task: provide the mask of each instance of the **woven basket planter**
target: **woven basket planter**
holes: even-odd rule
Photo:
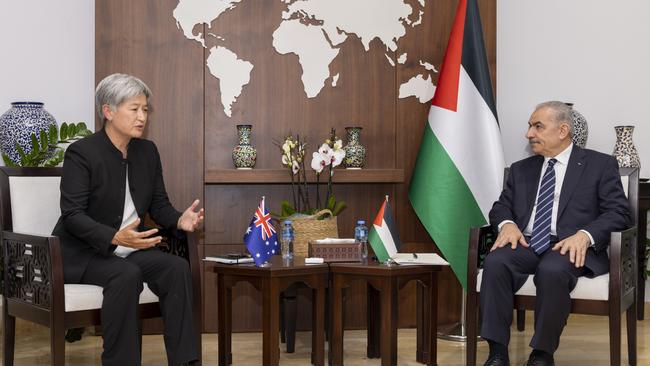
[[[337,216],[332,216],[332,211],[325,209],[310,216],[302,217],[293,219],[292,223],[294,230],[294,256],[307,257],[308,255],[308,244],[310,241],[327,238],[338,238]],[[316,219],[322,216],[327,213],[330,217],[320,220]]]

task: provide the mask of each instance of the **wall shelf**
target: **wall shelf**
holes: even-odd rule
[[[291,182],[287,169],[253,169],[249,170],[227,169],[218,169],[214,170],[206,170],[204,181],[207,184],[287,184]],[[404,169],[363,169],[357,170],[339,169],[335,169],[333,180],[334,183],[404,183]],[[308,182],[312,183],[316,182],[316,176],[313,171],[308,171],[307,176]],[[321,183],[327,183],[327,177],[324,172],[320,179]]]

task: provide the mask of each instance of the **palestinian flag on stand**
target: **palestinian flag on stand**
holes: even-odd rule
[[[410,184],[409,197],[414,210],[465,289],[467,282],[467,252],[470,227],[486,225],[489,211],[501,192],[504,163],[503,152],[483,38],[481,23],[476,0],[460,0],[452,28],[437,87],[424,130],[420,149]]]
[[[401,241],[398,234],[397,227],[392,215],[392,211],[387,198],[385,199],[370,229],[368,239],[378,260],[383,263],[396,254],[401,246]]]

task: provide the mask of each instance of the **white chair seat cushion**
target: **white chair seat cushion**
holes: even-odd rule
[[[571,293],[571,298],[574,299],[597,300],[608,300],[609,296],[609,273],[593,278],[580,277],[576,286]],[[516,295],[531,296],[536,296],[536,288],[533,281],[533,275],[529,275],[528,278],[522,287],[517,291]],[[477,287],[476,291],[480,293],[480,288],[482,280],[482,275],[483,269],[480,269],[477,278]]]
[[[100,309],[103,301],[103,288],[99,286],[83,284],[64,284],[65,300],[65,311],[67,312],[87,310],[96,309]],[[146,283],[144,283],[143,290],[140,295],[139,304],[154,303],[159,301],[158,297],[151,291]]]

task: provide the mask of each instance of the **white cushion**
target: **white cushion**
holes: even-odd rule
[[[579,277],[577,284],[573,291],[571,293],[571,299],[600,300],[608,301],[609,293],[609,273],[593,278],[583,277],[585,276]],[[536,296],[536,288],[533,281],[533,275],[529,275],[528,278],[524,284],[516,293],[516,295],[531,296]],[[482,280],[482,275],[483,269],[480,269],[477,278],[477,286],[476,291],[480,293],[480,288]]]
[[[103,288],[99,286],[82,284],[64,284],[65,300],[65,312],[88,310],[95,309],[100,309],[103,301]],[[158,297],[151,291],[146,283],[144,283],[144,288],[140,295],[139,304],[154,303],[159,301]]]

